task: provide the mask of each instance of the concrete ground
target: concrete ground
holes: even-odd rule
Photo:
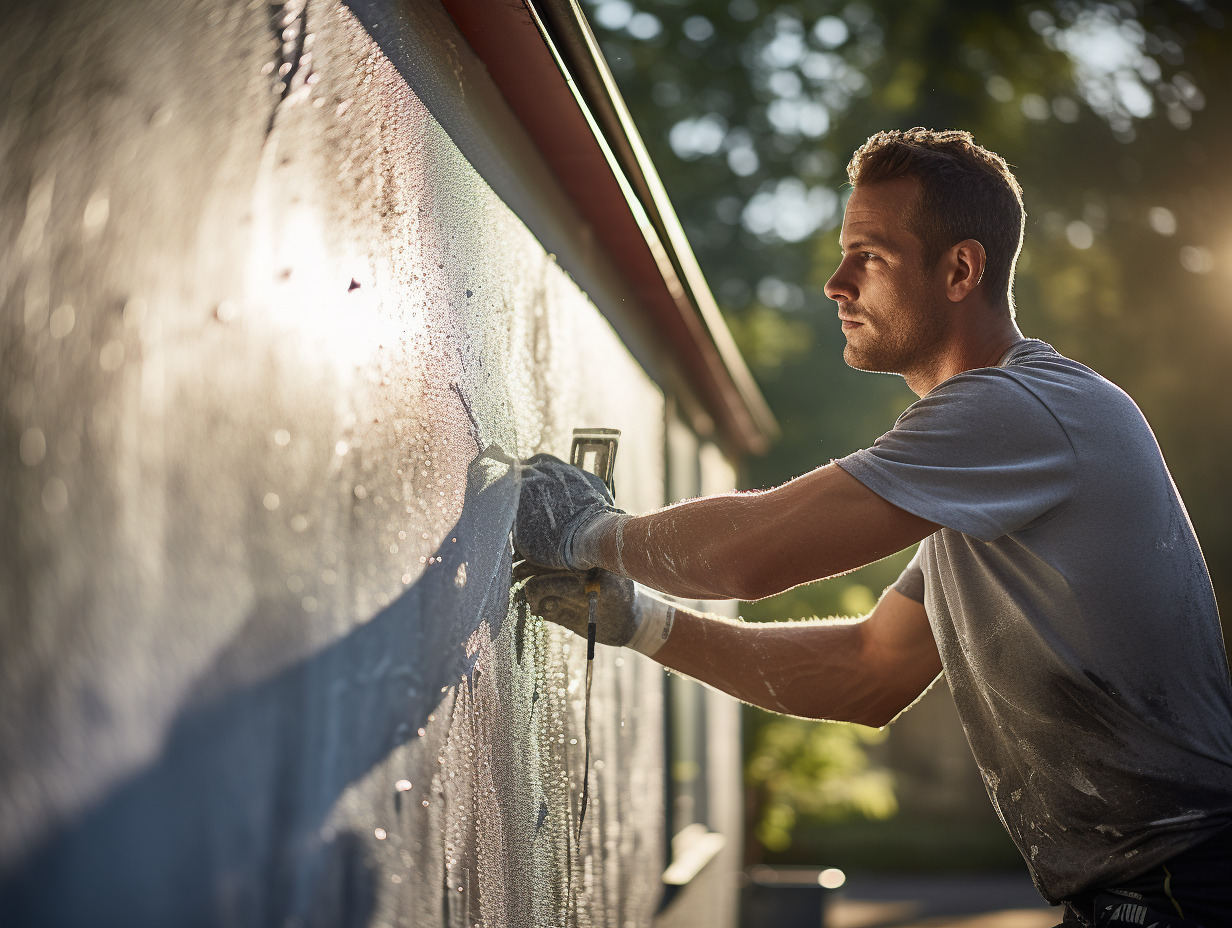
[[[1003,875],[849,875],[846,884],[836,893],[827,910],[824,928],[1052,928],[1061,922],[1062,909],[1048,906],[1024,873]]]

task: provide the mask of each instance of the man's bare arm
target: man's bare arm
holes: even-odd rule
[[[838,575],[903,549],[934,532],[939,527],[886,501],[832,463],[769,491],[702,497],[624,521],[597,540],[600,565],[658,590],[684,598],[756,600],[810,581]]]
[[[941,671],[941,661],[922,605],[890,588],[868,616],[859,620],[765,623],[742,623],[681,610],[677,612],[669,640],[653,655],[656,661],[726,692],[743,701],[775,711],[804,717],[848,721],[878,727],[888,724],[926,689]]]

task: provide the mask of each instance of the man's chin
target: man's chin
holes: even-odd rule
[[[883,362],[865,352],[862,352],[849,343],[845,347],[843,353],[843,360],[850,368],[864,372],[883,373],[896,373]]]
[[[852,369],[866,371],[870,369],[867,366],[869,359],[849,342],[845,347],[843,351],[843,358],[845,363]]]

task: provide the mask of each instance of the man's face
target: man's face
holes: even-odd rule
[[[910,375],[937,364],[938,349],[946,336],[945,290],[937,268],[925,266],[922,242],[907,228],[907,218],[919,194],[918,182],[910,178],[898,178],[856,188],[848,199],[841,233],[842,261],[824,288],[826,295],[837,302],[843,332],[847,340],[843,358],[848,365],[860,370]]]

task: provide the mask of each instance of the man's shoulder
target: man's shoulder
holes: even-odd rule
[[[1133,406],[1133,402],[1123,390],[1091,368],[1058,352],[1049,344],[1037,339],[1024,339],[1011,346],[998,365],[964,371],[939,385],[933,392],[952,397],[963,397],[981,404],[993,403],[1028,412],[1039,407],[1054,412],[1061,409],[1094,410],[1112,404]]]
[[[1010,348],[996,368],[1012,374],[1043,376],[1109,383],[1102,375],[1086,365],[1062,354],[1049,344],[1039,339],[1023,339]]]
[[[917,419],[971,419],[975,425],[996,420],[1022,422],[1023,417],[1047,417],[1049,385],[1096,375],[1081,365],[1066,359],[1043,341],[1025,339],[1013,345],[997,365],[963,371],[943,381],[905,410],[899,422],[900,426]]]
[[[1109,382],[1098,373],[1087,366],[1058,352],[1053,346],[1039,339],[1025,338],[1012,345],[996,365],[965,371],[944,382],[970,383],[993,382],[1010,378],[1017,380],[1034,379]]]

